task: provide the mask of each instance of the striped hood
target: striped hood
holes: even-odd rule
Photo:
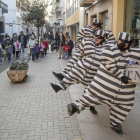
[[[107,30],[105,30],[106,37],[105,41],[106,39],[106,42],[111,41],[116,41],[115,37],[112,32],[113,31]]]
[[[130,42],[131,38],[131,35],[129,33],[125,32],[120,32],[118,38],[118,40],[123,40],[127,42]]]

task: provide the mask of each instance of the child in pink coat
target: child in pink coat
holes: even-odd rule
[[[43,43],[43,40],[40,45],[41,58],[44,58],[44,51],[45,47]]]

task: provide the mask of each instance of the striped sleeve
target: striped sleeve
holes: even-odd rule
[[[109,48],[107,50],[106,48],[103,52],[101,57],[102,63],[109,73],[111,73],[118,78],[120,78],[125,75],[120,71],[121,70],[117,68],[116,65],[114,56],[114,52]]]
[[[131,58],[138,62],[139,65],[140,63],[140,48],[131,48],[130,51]]]

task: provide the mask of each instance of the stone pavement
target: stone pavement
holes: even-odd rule
[[[53,52],[48,54],[44,59],[42,58],[39,62],[35,62],[29,61],[29,67],[28,76],[24,82],[20,83],[11,83],[7,75],[8,68],[1,73],[0,74],[0,140],[67,140],[82,139],[77,120],[75,116],[69,117],[67,110],[67,104],[71,102],[70,95],[68,91],[62,91],[57,94],[54,92],[50,85],[51,82],[56,83],[58,82],[56,78],[52,75],[52,70],[62,71],[60,66],[60,62],[57,58],[57,53]]]
[[[135,91],[135,103],[131,111],[128,115],[123,125],[123,130],[124,134],[121,136],[119,135],[111,129],[110,130],[109,119],[109,110],[108,106],[104,105],[96,106],[98,113],[97,115],[93,115],[89,110],[89,108],[87,108],[79,114],[76,115],[78,122],[80,126],[80,129],[82,133],[82,138],[83,136],[84,140],[140,140],[140,84],[138,84]],[[68,90],[71,96],[72,101],[74,102],[83,94],[84,88],[81,84],[76,84],[78,85],[71,85]],[[61,66],[63,70],[68,61],[66,60],[60,60]],[[56,70],[56,72],[61,72],[57,70]]]

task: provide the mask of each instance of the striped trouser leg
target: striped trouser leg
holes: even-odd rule
[[[72,68],[71,72],[68,73],[65,77],[60,83],[61,84],[58,84],[61,88],[66,90],[66,88],[73,84],[76,84],[82,81],[84,77],[86,71],[85,70],[81,68],[76,65]]]
[[[73,56],[69,61],[67,65],[63,71],[63,72],[60,73],[64,76],[65,76],[71,71],[74,65],[79,59],[75,56]]]
[[[101,101],[97,98],[92,95],[88,92],[86,92],[79,98],[78,99],[75,103],[72,104],[78,109],[78,113],[79,113],[87,107],[94,106],[98,105],[105,104],[105,103]]]
[[[127,116],[128,114],[131,110],[133,106],[133,104],[129,104],[131,105],[111,105],[110,112],[110,126],[116,128],[117,130],[121,129],[121,124],[122,126],[123,122]]]

